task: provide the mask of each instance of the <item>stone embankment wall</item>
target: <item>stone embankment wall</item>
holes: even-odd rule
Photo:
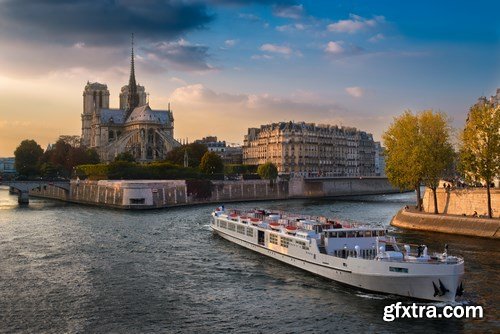
[[[281,199],[322,197],[352,195],[376,194],[398,192],[383,178],[341,178],[337,179],[308,180],[296,179],[289,181],[280,181],[271,186],[269,181],[263,180],[229,181],[211,181],[210,191],[203,196],[196,193],[196,191],[204,192],[202,188],[189,187],[189,181],[179,180],[121,180],[81,181],[71,180],[70,192],[50,186],[36,188],[29,193],[33,196],[53,198],[72,202],[128,209],[140,209],[169,207],[194,204]]]
[[[316,179],[292,179],[290,182],[290,196],[295,197],[323,197],[338,196],[361,195],[396,193],[400,191],[389,183],[387,178],[379,177],[340,177],[338,178],[334,178],[324,179],[320,178]]]
[[[472,236],[500,239],[500,219],[477,218],[457,216],[443,215],[439,215],[401,210],[392,218],[391,225],[401,228],[434,232]]]
[[[476,211],[480,215],[487,215],[487,194],[485,188],[470,188],[447,190],[443,188],[438,188],[437,192],[438,212],[441,213],[453,215],[464,215],[471,216]],[[494,188],[491,191],[491,200],[493,213],[493,217],[500,217],[500,189]],[[423,198],[423,210],[430,213],[434,213],[434,200],[432,190],[427,188]]]
[[[212,181],[211,197],[201,197],[189,193],[186,181],[182,180],[151,181],[147,180],[127,181],[118,181],[102,180],[100,181],[72,181],[69,193],[61,189],[50,186],[33,189],[29,195],[63,200],[72,202],[128,209],[158,208],[207,203],[218,203],[251,200],[283,199],[288,198],[288,182],[282,182],[270,186],[269,181],[259,180],[243,181]]]

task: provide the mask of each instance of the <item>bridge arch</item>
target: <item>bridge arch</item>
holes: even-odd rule
[[[18,204],[29,204],[29,191],[30,191],[36,188],[51,186],[62,189],[64,190],[66,194],[69,194],[70,188],[70,181],[58,181],[37,180],[33,181],[15,181],[3,182],[2,184],[14,189],[18,190]]]

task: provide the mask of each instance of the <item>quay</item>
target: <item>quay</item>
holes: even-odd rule
[[[30,196],[56,199],[69,202],[130,210],[164,208],[188,205],[214,203],[247,201],[297,199],[304,198],[320,198],[340,196],[363,195],[395,193],[400,191],[390,185],[386,177],[368,177],[358,178],[340,177],[338,178],[299,178],[275,182],[272,186],[268,180],[215,181],[203,180],[101,180],[97,181],[87,180],[70,180],[67,188],[54,184],[46,184],[32,183],[33,186],[29,192]],[[14,183],[3,183],[6,185],[20,190],[21,186]],[[23,197],[23,203],[27,203],[25,195],[21,195],[21,190],[18,195]],[[23,184],[23,189],[30,188],[28,184]]]
[[[393,226],[406,229],[462,235],[496,239],[500,239],[500,190],[496,189],[491,189],[491,197],[493,214],[493,218],[485,218],[487,212],[486,201],[486,190],[483,188],[464,188],[451,190],[441,189],[437,189],[438,214],[434,214],[434,205],[432,193],[431,189],[426,189],[423,199],[423,212],[402,209],[392,218],[391,225]],[[477,217],[473,214],[478,213]]]

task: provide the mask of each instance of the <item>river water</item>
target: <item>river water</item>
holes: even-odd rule
[[[450,244],[450,253],[465,257],[466,266],[464,304],[483,305],[485,319],[397,320],[385,323],[382,318],[384,306],[401,301],[409,305],[410,301],[397,297],[359,291],[316,276],[245,249],[212,234],[208,225],[212,205],[138,212],[119,211],[32,198],[28,207],[19,207],[15,196],[0,187],[0,332],[143,333],[230,333],[297,333],[368,332],[381,333],[406,332],[415,333],[496,332],[500,331],[499,314],[499,241],[439,234],[395,230],[391,231],[403,242],[427,244],[431,250],[442,250],[445,243]],[[388,225],[391,218],[403,205],[413,202],[413,193],[356,197],[348,199],[275,201],[233,204],[232,207],[263,207],[307,214],[324,215],[369,223],[378,222]]]

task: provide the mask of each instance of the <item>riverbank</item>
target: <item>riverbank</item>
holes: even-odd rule
[[[271,184],[266,180],[224,181],[192,180],[120,180],[80,181],[72,180],[68,190],[49,185],[45,186],[38,186],[30,191],[30,196],[56,199],[74,203],[94,205],[105,207],[136,210],[141,209],[151,209],[172,207],[201,204],[249,201],[276,200],[307,198],[322,198],[340,196],[363,195],[396,193],[400,191],[391,186],[386,178],[373,177],[369,178],[342,178],[320,179],[293,179],[289,181],[281,181]]]
[[[468,217],[452,215],[436,214],[417,212],[402,209],[395,215],[391,221],[391,225],[399,228],[424,231],[463,235],[496,239],[500,239],[500,219],[494,218],[493,219]]]

